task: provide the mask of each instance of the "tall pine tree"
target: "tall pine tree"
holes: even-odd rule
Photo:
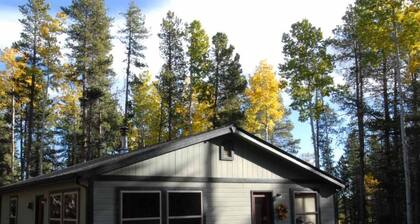
[[[159,140],[161,141],[166,130],[168,140],[178,136],[186,130],[182,130],[183,118],[180,112],[184,106],[185,102],[184,91],[184,87],[187,71],[183,41],[185,36],[185,31],[181,19],[175,16],[174,12],[169,11],[164,19],[162,20],[160,33],[158,35],[160,39],[160,49],[164,62],[160,73],[158,77],[159,81],[158,87],[161,98],[161,116]]]
[[[213,128],[219,127],[229,123],[238,123],[242,122],[244,115],[241,106],[244,97],[244,93],[247,83],[245,78],[242,74],[241,65],[239,61],[240,57],[238,53],[234,54],[234,47],[228,44],[228,38],[226,34],[222,33],[217,33],[212,37],[211,60],[211,70],[207,77],[208,79],[207,84],[209,89],[210,89],[208,97],[212,111],[212,118],[211,120]]]
[[[130,100],[130,97],[132,90],[139,81],[133,77],[134,75],[132,67],[139,69],[146,67],[144,52],[146,48],[143,42],[148,36],[148,31],[145,26],[145,17],[138,6],[136,5],[134,1],[131,1],[128,10],[123,15],[125,19],[125,27],[119,31],[122,36],[120,40],[125,46],[126,52],[126,57],[125,61],[126,65],[125,97],[124,114],[124,126],[121,130],[122,137],[124,138],[123,144],[128,144],[126,139],[127,133],[127,129],[129,128],[130,124],[129,120],[132,115],[132,104]],[[127,148],[128,146],[122,144],[122,148]]]
[[[105,6],[103,0],[73,0],[71,5],[63,10],[68,14],[71,21],[68,31],[68,35],[67,44],[71,51],[70,57],[74,68],[73,73],[73,79],[78,80],[81,86],[82,96],[80,99],[81,111],[81,121],[82,139],[79,156],[76,162],[90,160],[110,152],[119,147],[118,132],[121,121],[121,117],[117,110],[117,104],[116,99],[112,96],[110,91],[111,85],[111,79],[114,74],[110,67],[112,62],[111,49],[111,36],[109,31],[111,20],[107,15]]]

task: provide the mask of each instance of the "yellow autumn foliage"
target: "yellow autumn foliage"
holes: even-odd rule
[[[197,133],[206,131],[212,128],[211,118],[213,117],[214,112],[212,108],[212,104],[208,101],[199,101],[198,98],[198,88],[200,87],[197,87],[197,90],[194,91],[193,98],[193,116],[192,127],[193,133]]]
[[[250,86],[246,89],[245,93],[250,105],[249,109],[246,112],[245,126],[248,131],[263,136],[267,139],[271,136],[276,123],[282,119],[285,113],[281,98],[281,84],[276,78],[276,76],[272,66],[267,63],[264,59],[260,63],[256,71],[249,81]]]
[[[0,75],[0,98],[7,98],[10,92],[18,91],[19,86],[17,84],[16,80],[21,80],[24,82],[30,82],[29,78],[25,77],[26,71],[26,67],[25,58],[21,55],[17,49],[11,48],[7,48],[3,50],[1,55],[0,60],[6,67],[5,71],[2,71]],[[6,107],[9,101],[7,100],[0,100],[0,108]],[[24,101],[23,97],[20,101]]]
[[[129,136],[129,142],[130,150],[133,150],[141,148],[145,146],[154,144],[158,142],[159,136],[160,110],[160,105],[161,99],[157,89],[152,81],[152,75],[150,72],[146,72],[143,76],[141,83],[136,88],[133,92],[133,96],[135,119],[134,123],[137,124],[130,128]]]
[[[367,174],[364,176],[365,186],[366,194],[372,194],[376,192],[377,191],[380,184],[379,180],[375,178],[372,174]]]

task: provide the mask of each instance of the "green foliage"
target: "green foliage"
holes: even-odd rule
[[[129,99],[132,91],[137,86],[134,86],[140,82],[136,77],[131,77],[134,75],[132,67],[131,69],[132,64],[135,68],[140,69],[147,67],[145,60],[144,51],[146,47],[143,42],[148,37],[149,33],[148,29],[145,26],[145,17],[134,1],[131,1],[128,9],[126,13],[122,14],[125,19],[125,27],[118,32],[122,35],[120,39],[125,46],[126,50],[126,60],[125,58],[126,66],[126,80],[125,84],[126,88],[125,99],[125,125],[127,126],[129,122],[129,118],[132,117],[132,109],[133,105],[131,104]]]
[[[281,121],[277,122],[274,128],[273,133],[273,134],[270,141],[281,149],[285,151],[293,154],[297,154],[300,148],[299,146],[300,142],[300,139],[295,139],[293,136],[292,131],[294,127],[294,126],[289,117],[291,113],[289,109],[285,113],[285,115]]]
[[[110,67],[112,63],[112,57],[110,53],[112,47],[111,42],[111,36],[109,32],[111,20],[107,15],[103,0],[74,0],[70,6],[64,10],[71,20],[68,30],[67,46],[71,49],[70,57],[72,62],[71,67],[73,67],[70,77],[71,80],[78,80],[77,84],[81,83],[81,87],[82,95],[80,99],[81,113],[81,120],[80,127],[82,130],[82,141],[79,145],[80,149],[79,157],[75,162],[89,160],[114,151],[118,144],[119,129],[121,121],[119,112],[117,110],[117,101],[111,94],[111,79],[114,74]],[[66,138],[71,139],[72,134]]]
[[[291,29],[289,34],[284,34],[282,40],[284,44],[283,53],[285,56],[285,63],[279,66],[280,71],[288,81],[290,86],[289,91],[292,98],[291,108],[295,110],[299,111],[299,119],[304,122],[311,117],[318,119],[323,112],[324,108],[321,98],[314,95],[318,94],[321,96],[329,96],[332,90],[333,80],[329,74],[333,68],[332,56],[327,53],[327,48],[326,43],[323,39],[321,30],[313,26],[309,21],[305,19],[292,25]]]
[[[211,70],[208,76],[208,80],[207,84],[209,89],[207,98],[210,102],[213,113],[212,122],[213,128],[221,126],[230,123],[235,123],[239,124],[242,120],[244,115],[240,108],[243,98],[244,91],[247,84],[246,80],[242,73],[241,65],[239,61],[240,57],[238,53],[234,54],[234,48],[232,45],[228,45],[228,38],[226,34],[222,33],[217,33],[212,37],[211,60],[212,61]]]
[[[169,11],[166,16],[162,21],[161,26],[161,30],[158,35],[160,39],[160,47],[161,55],[164,60],[161,72],[158,77],[158,89],[161,96],[162,104],[161,102],[162,111],[161,115],[162,119],[161,124],[161,135],[163,130],[167,130],[169,140],[183,132],[182,127],[183,120],[182,111],[178,108],[183,108],[185,101],[183,94],[186,76],[187,74],[184,47],[183,41],[185,37],[185,31],[181,21],[173,12]]]
[[[279,66],[281,75],[285,77],[288,82],[290,95],[292,100],[290,107],[299,112],[299,121],[305,121],[310,120],[315,159],[315,165],[319,168],[319,131],[318,124],[320,117],[325,111],[324,98],[329,96],[333,89],[333,79],[329,74],[333,68],[333,60],[331,55],[327,53],[327,42],[323,39],[321,30],[313,26],[307,19],[292,24],[290,32],[283,34],[282,41],[284,43],[283,50],[285,57],[285,63]]]
[[[188,91],[187,93],[188,97],[187,101],[188,113],[188,133],[191,134],[196,131],[205,131],[205,125],[194,125],[200,123],[193,119],[199,115],[198,113],[204,113],[206,112],[200,110],[206,103],[205,99],[207,88],[204,79],[209,72],[210,68],[209,51],[210,45],[208,36],[198,20],[195,20],[187,26],[187,38],[188,50],[187,50],[189,74],[188,81]],[[207,112],[204,120],[208,120],[210,117]]]

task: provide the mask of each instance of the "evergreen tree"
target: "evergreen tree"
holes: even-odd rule
[[[280,70],[284,72],[286,78],[289,82],[289,90],[292,100],[291,108],[299,111],[299,121],[310,121],[315,158],[315,164],[319,168],[319,127],[318,123],[320,115],[323,113],[325,107],[323,103],[323,97],[328,96],[331,91],[333,83],[332,78],[327,74],[332,71],[333,67],[332,57],[327,53],[326,44],[323,39],[321,30],[313,26],[308,20],[305,19],[292,25],[291,29],[289,34],[283,34],[282,40],[284,44],[283,51],[285,55],[286,59],[284,64],[280,66]]]
[[[15,47],[24,54],[28,65],[25,73],[30,79],[27,88],[27,92],[28,102],[26,106],[25,125],[27,128],[25,145],[21,144],[24,152],[24,157],[22,166],[26,177],[39,175],[43,173],[44,157],[44,152],[48,151],[54,155],[54,151],[49,151],[47,142],[55,141],[52,133],[48,134],[47,130],[49,126],[45,123],[50,109],[46,106],[48,102],[48,91],[50,88],[50,81],[56,81],[60,79],[58,72],[60,49],[58,45],[57,37],[61,31],[63,18],[53,18],[48,14],[49,6],[44,0],[30,0],[19,8],[24,17],[20,21],[24,28],[21,34],[21,39],[15,43]]]
[[[126,22],[124,28],[119,31],[121,35],[122,33],[121,42],[125,45],[126,51],[126,60],[125,58],[126,65],[125,98],[124,121],[124,126],[125,126],[122,130],[129,127],[129,114],[132,114],[132,106],[129,100],[133,88],[136,88],[132,85],[139,81],[132,78],[133,74],[131,66],[133,65],[135,68],[140,69],[146,67],[144,52],[146,48],[143,42],[148,36],[148,31],[145,26],[145,17],[134,1],[131,1],[127,12],[123,14]],[[126,135],[126,132],[121,134]],[[126,146],[121,146],[124,148]]]
[[[185,54],[184,49],[183,40],[185,36],[185,31],[182,25],[182,21],[172,12],[170,10],[162,21],[161,26],[161,30],[158,35],[160,39],[160,49],[164,62],[161,72],[158,77],[159,81],[158,87],[161,98],[161,119],[159,141],[162,141],[163,132],[166,128],[167,131],[167,136],[168,140],[180,135],[183,132],[182,127],[183,118],[180,112],[184,106],[184,85],[187,73],[186,70]]]
[[[281,121],[277,122],[275,126],[273,131],[273,135],[270,137],[271,139],[270,141],[281,149],[285,151],[296,155],[300,149],[299,145],[300,143],[300,139],[295,139],[293,136],[292,131],[294,128],[294,126],[289,117],[291,113],[290,110],[286,110],[284,115]]]
[[[82,97],[80,98],[81,112],[81,119],[82,141],[79,156],[75,162],[89,160],[111,152],[119,146],[119,135],[118,131],[121,122],[121,118],[117,110],[117,104],[116,99],[110,94],[111,80],[114,74],[110,67],[112,62],[111,49],[111,36],[109,31],[111,20],[107,15],[103,0],[73,0],[71,5],[63,10],[69,15],[71,22],[69,26],[67,44],[71,51],[70,57],[74,68],[73,73],[73,79],[78,81],[81,85]]]
[[[320,117],[319,124],[319,149],[321,156],[321,167],[327,172],[333,175],[336,174],[335,170],[333,149],[332,144],[332,138],[338,134],[338,127],[339,121],[335,112],[327,105],[324,112]]]
[[[210,89],[208,97],[212,110],[212,120],[211,120],[213,128],[219,127],[229,123],[240,123],[244,117],[243,112],[240,107],[243,100],[243,96],[247,83],[245,77],[241,74],[242,72],[241,66],[239,62],[240,56],[236,53],[234,56],[234,48],[232,45],[228,45],[228,39],[226,34],[222,33],[217,33],[212,38],[212,42],[213,46],[211,50],[211,70],[208,76],[208,88]]]

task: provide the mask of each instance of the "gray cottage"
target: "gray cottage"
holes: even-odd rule
[[[0,224],[174,224],[299,224],[331,224],[336,223],[336,210],[334,200],[334,194],[345,185],[339,180],[292,155],[233,125],[148,147],[142,150],[120,155],[97,159],[0,188],[1,205]]]

